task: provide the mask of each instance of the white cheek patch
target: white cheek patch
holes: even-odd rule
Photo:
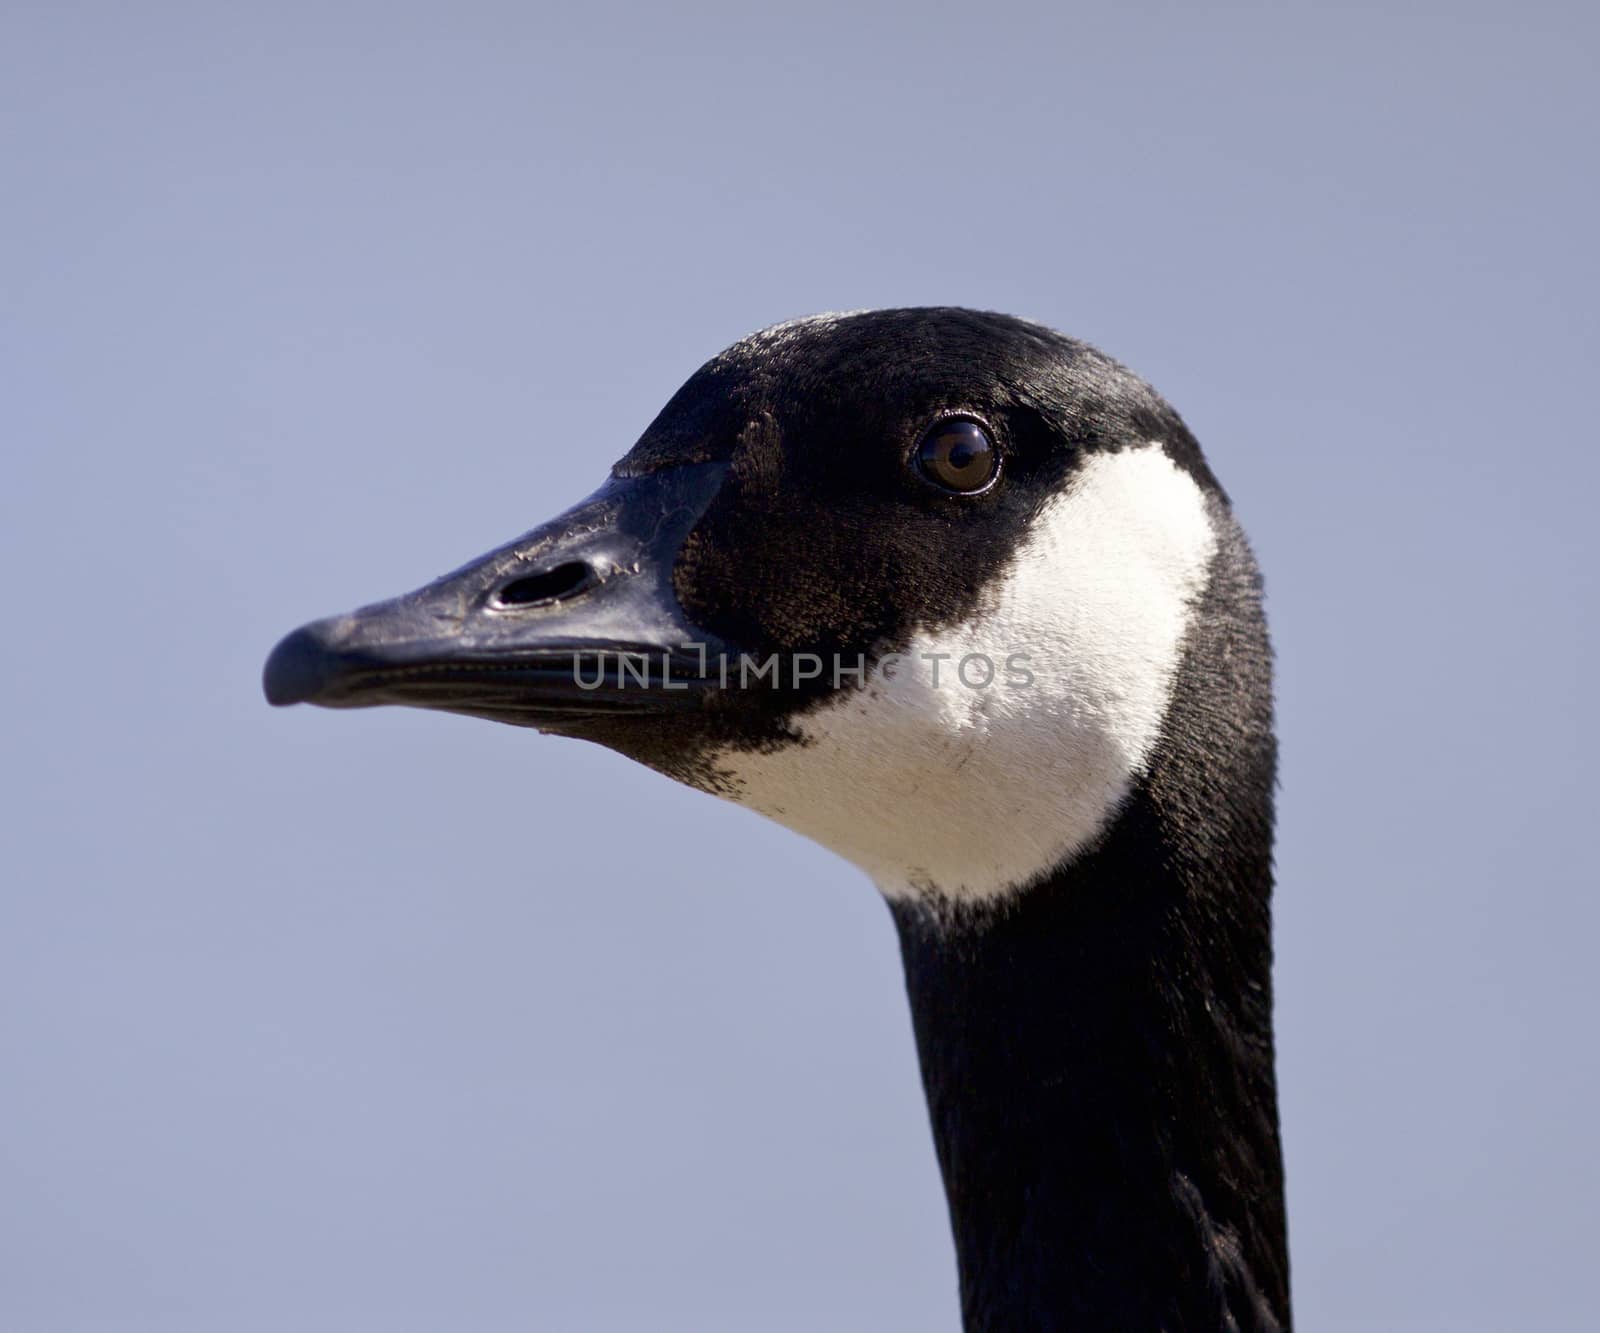
[[[994,900],[1064,863],[1098,836],[1149,759],[1168,708],[1184,636],[1217,540],[1201,490],[1157,445],[1089,457],[1065,491],[1036,518],[1009,569],[973,620],[916,637],[892,679],[870,679],[796,721],[804,741],[769,753],[721,751],[713,762],[729,784],[725,794],[821,843],[862,867],[889,897],[930,895],[956,903]],[[957,676],[958,665],[972,654],[994,664],[994,682],[974,689]],[[982,682],[986,666],[972,657],[964,678]]]

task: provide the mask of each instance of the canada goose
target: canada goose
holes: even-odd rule
[[[964,1320],[968,1329],[1196,1330],[1289,1328],[1287,1256],[1271,1020],[1269,908],[1275,755],[1269,651],[1256,566],[1226,498],[1181,419],[1146,383],[1089,346],[1008,316],[934,307],[815,317],[778,325],[733,345],[685,382],[596,494],[556,519],[414,593],[298,629],[277,645],[264,670],[267,699],[339,707],[402,704],[460,712],[598,742],[692,785],[747,805],[827,845],[865,869],[886,896],[899,933],[924,1083],[955,1234]]]

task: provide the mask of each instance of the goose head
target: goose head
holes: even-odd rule
[[[269,701],[343,707],[400,704],[457,712],[594,741],[786,824],[860,865],[888,896],[960,904],[1005,897],[1071,857],[1098,837],[1159,744],[1186,638],[1225,517],[1225,500],[1182,421],[1143,381],[1087,345],[1008,316],[935,308],[814,317],[777,325],[731,346],[687,380],[590,499],[421,590],[296,630],[274,650],[264,676]]]

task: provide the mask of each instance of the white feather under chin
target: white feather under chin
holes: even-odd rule
[[[890,898],[936,895],[958,905],[997,900],[1068,860],[1099,836],[1149,759],[1167,713],[1185,637],[1218,540],[1203,492],[1157,443],[1088,457],[1064,491],[1037,515],[1006,574],[971,621],[916,636],[893,674],[869,679],[796,720],[802,742],[764,753],[726,750],[714,759],[729,797],[827,846],[862,868]],[[996,666],[994,681],[978,689],[958,679],[957,664],[975,654]],[[982,680],[983,666],[973,665],[966,679]]]

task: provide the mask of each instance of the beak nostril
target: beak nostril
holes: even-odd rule
[[[587,590],[597,581],[594,569],[585,562],[575,561],[561,564],[541,573],[515,579],[501,587],[495,595],[495,603],[502,607],[521,607],[567,599]]]

